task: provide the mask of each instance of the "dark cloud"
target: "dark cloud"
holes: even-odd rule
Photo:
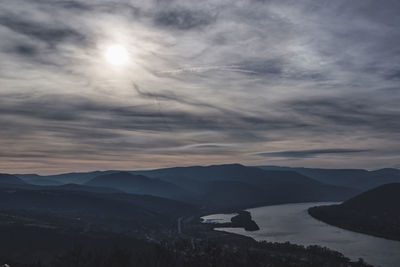
[[[196,144],[192,145],[186,146],[187,149],[219,149],[223,148],[225,149],[231,147],[231,145],[223,144]]]
[[[53,2],[55,1],[42,0],[42,2],[48,4],[53,5],[57,5],[67,9],[78,10],[83,10],[87,11],[92,10],[90,5],[85,2],[79,1],[74,1],[70,0],[66,1],[59,1]]]
[[[348,131],[351,131],[369,128],[376,132],[400,133],[400,111],[396,109],[387,109],[384,102],[383,103],[378,100],[373,100],[359,96],[353,96],[346,98],[340,98],[336,97],[330,98],[312,98],[304,100],[297,100],[286,103],[287,107],[300,116],[309,121],[314,121],[315,124],[319,124],[321,128],[325,127],[330,130],[333,128],[338,127],[345,126]]]
[[[240,122],[231,124],[235,118],[230,118],[230,114],[220,114],[214,113],[204,114],[196,114],[196,112],[186,112],[165,110],[160,114],[156,105],[148,105],[126,106],[114,105],[104,102],[95,102],[91,100],[75,96],[57,96],[52,95],[33,99],[13,104],[7,103],[2,103],[0,110],[2,114],[16,115],[44,120],[69,121],[89,120],[90,114],[104,114],[99,118],[92,121],[101,123],[104,119],[110,119],[111,124],[110,128],[114,126],[124,128],[124,126],[129,128],[142,127],[149,130],[166,127],[162,125],[165,120],[175,128],[191,128],[195,129],[206,128],[210,129],[213,128],[227,127],[232,128],[241,127]],[[241,115],[238,119],[244,123],[256,125],[262,123],[266,124],[268,120],[260,118]],[[273,125],[285,125],[281,122],[277,122]]]
[[[395,70],[391,71],[385,75],[385,79],[386,78],[390,80],[400,80],[400,70]]]
[[[208,109],[215,110],[223,112],[230,113],[233,115],[235,111],[227,109],[224,108],[216,105],[213,105],[209,103],[200,102],[197,100],[190,99],[189,97],[185,96],[180,96],[175,93],[170,91],[168,92],[162,92],[164,93],[146,91],[142,90],[138,85],[134,84],[133,86],[136,91],[142,97],[158,101],[162,101],[173,102],[190,106],[193,106]]]
[[[162,26],[164,27],[168,27],[180,30],[189,30],[206,26],[211,24],[216,21],[216,16],[200,10],[193,11],[188,9],[178,8],[180,9],[169,10],[165,10],[158,13],[155,17],[155,21],[156,25]]]
[[[303,128],[307,125],[288,120],[278,119],[262,116],[251,116],[239,113],[213,112],[203,113],[178,111],[167,109],[160,111],[157,105],[120,106],[104,102],[96,102],[92,100],[75,96],[63,96],[50,95],[37,98],[26,99],[22,101],[0,101],[0,113],[4,116],[13,116],[18,121],[30,120],[29,124],[14,125],[11,129],[15,128],[17,133],[21,131],[25,134],[36,132],[41,125],[46,124],[46,131],[58,133],[63,132],[69,133],[74,138],[78,138],[82,141],[87,139],[99,137],[114,138],[112,131],[163,131],[184,133],[194,131],[215,131],[232,137],[237,141],[264,139],[262,136],[264,131]]]
[[[12,49],[12,53],[13,52],[22,56],[27,57],[33,57],[37,55],[38,54],[38,50],[35,46],[27,44],[19,44],[21,45],[17,45]]]
[[[300,150],[269,152],[256,153],[255,155],[265,157],[273,157],[294,158],[310,158],[326,154],[343,154],[356,153],[369,152],[373,150],[365,149],[315,149],[313,150]]]
[[[69,9],[75,11],[88,11],[93,10],[91,5],[87,4],[86,2],[70,0],[64,0],[66,1],[60,0],[56,1],[48,0],[35,0],[36,3],[49,6],[50,7],[56,8],[60,8]]]
[[[0,17],[0,25],[1,25],[15,32],[26,36],[30,38],[36,39],[44,42],[50,45],[54,45],[60,42],[67,41],[71,41],[75,42],[84,43],[86,37],[78,31],[73,29],[69,27],[65,27],[53,25],[48,25],[31,21],[25,20],[17,17],[13,15],[5,16],[4,15]]]
[[[283,60],[275,59],[268,60],[252,59],[247,59],[243,62],[240,62],[235,65],[237,65],[242,69],[248,70],[250,75],[260,75],[264,76],[269,75],[279,75],[277,76],[283,75],[285,62]]]

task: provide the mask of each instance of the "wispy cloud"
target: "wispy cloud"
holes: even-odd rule
[[[0,168],[5,170],[55,171],[60,164],[66,168],[134,168],[130,164],[151,167],[197,163],[240,162],[253,164],[274,159],[279,164],[305,164],[335,167],[349,166],[348,155],[352,156],[352,166],[376,168],[398,164],[400,129],[400,79],[399,20],[400,2],[395,0],[381,1],[293,1],[289,0],[253,1],[136,0],[100,1],[2,0],[0,4],[0,144],[2,148]],[[104,59],[104,50],[114,42],[125,46],[131,56],[130,64],[122,68],[111,67]]]
[[[310,158],[326,154],[335,154],[339,155],[344,154],[355,153],[370,152],[373,150],[367,149],[347,149],[343,148],[345,149],[324,149],[302,150],[294,150],[270,152],[266,152],[256,153],[254,155],[265,157],[273,157],[294,158]]]
[[[231,66],[200,66],[194,67],[196,66],[188,67],[184,67],[176,69],[161,71],[158,73],[163,74],[169,74],[176,75],[186,73],[201,73],[211,71],[228,71],[235,72],[250,73],[257,74],[258,72],[252,70],[241,68],[238,66],[233,65]]]

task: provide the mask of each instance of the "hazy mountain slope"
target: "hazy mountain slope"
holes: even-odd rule
[[[291,170],[287,171],[273,170],[264,170],[254,167],[249,167],[238,164],[228,164],[226,165],[198,166],[169,168],[145,171],[117,172],[113,171],[101,172],[106,174],[95,177],[84,184],[88,186],[106,187],[136,194],[145,194],[179,200],[187,201],[191,203],[199,204],[214,208],[232,209],[253,206],[286,203],[314,201],[343,201],[355,195],[360,192],[354,189],[324,184]],[[89,177],[98,172],[91,172],[86,174],[79,173],[80,177]],[[69,177],[74,174],[59,175],[58,177]]]
[[[95,193],[119,193],[123,191],[107,187],[91,186],[75,184],[50,185],[39,185],[27,183],[16,177],[12,175],[6,174],[0,174],[0,188],[4,190],[22,190],[20,189],[29,190],[34,190],[63,191],[77,191]]]
[[[311,178],[324,183],[329,184],[348,187],[356,188],[362,190],[367,190],[384,184],[391,183],[395,183],[400,182],[400,170],[396,169],[387,168],[374,171],[370,171],[359,169],[328,169],[306,168],[292,168],[288,167],[266,166],[257,166],[260,168],[267,170],[279,170],[283,171],[292,170]]]
[[[104,171],[82,172],[76,172],[68,173],[53,175],[48,175],[26,174],[16,174],[16,176],[28,182],[33,182],[31,183],[35,184],[35,180],[39,180],[43,181],[43,179],[54,181],[59,184],[68,184],[72,183],[77,184],[82,184],[87,182],[97,176],[117,172],[119,171],[110,170],[108,171]],[[44,185],[54,185],[52,181],[51,184],[41,184]]]
[[[369,173],[372,177],[365,181],[363,182],[366,184],[366,188],[373,188],[384,184],[393,183],[400,183],[400,171],[399,169],[389,168],[385,168],[383,169],[376,170],[374,171],[370,171]]]
[[[240,181],[253,184],[272,184],[276,183],[283,184],[315,184],[315,181],[294,171],[288,171],[284,172],[280,171],[266,171],[258,168],[245,166],[238,164],[228,164],[224,165],[201,166],[185,167],[179,167],[146,171],[138,171],[133,173],[143,174],[149,177],[159,178],[176,176],[181,177],[187,177],[194,180],[203,181],[217,181],[221,180]]]
[[[131,174],[127,172],[117,172],[96,177],[86,183],[86,185],[93,186],[99,186],[115,188],[122,191],[130,193],[139,194],[145,194],[169,198],[174,199],[190,199],[190,193],[187,192],[182,188],[172,183],[156,179],[152,179],[141,175],[137,175]]]
[[[224,208],[228,209],[234,207],[236,209],[247,208],[253,206],[262,205],[266,199],[264,190],[261,189],[254,185],[249,184],[241,182],[231,181],[211,181],[213,182],[208,182],[206,186],[207,188],[202,196],[202,202],[210,206],[224,209]]]
[[[0,172],[0,184],[7,185],[24,185],[25,183],[24,181],[17,177],[13,175],[7,174],[1,174]]]
[[[71,191],[79,191],[95,193],[103,193],[107,194],[118,193],[122,193],[123,191],[113,188],[108,187],[90,186],[86,185],[70,184],[63,184],[65,185],[55,186],[48,186],[42,187],[40,188],[44,188],[48,190],[52,190]]]
[[[319,186],[301,185],[301,184],[292,186],[283,184],[263,185],[252,184],[236,181],[221,180],[217,181],[206,182],[204,186],[205,188],[203,192],[200,196],[201,202],[210,206],[226,209],[232,209],[245,208],[257,206],[270,205],[286,203],[321,201],[340,201],[356,194],[354,190],[331,186],[323,185]]]
[[[316,201],[329,201],[346,200],[360,191],[354,189],[334,186],[324,184],[292,171],[278,171],[274,170],[268,171],[253,167],[248,167],[238,164],[230,164],[226,165],[218,165],[202,167],[198,166],[190,167],[182,167],[134,172],[176,183],[180,186],[197,194],[204,203],[220,207],[249,206],[295,202]]]
[[[52,179],[37,177],[39,178],[27,179],[23,180],[27,183],[34,185],[47,186],[57,186],[65,184],[65,183],[54,180],[50,180]]]
[[[396,240],[400,240],[400,183],[386,184],[363,193],[348,200],[339,205],[324,206],[316,207],[309,209],[309,213],[316,218],[328,223],[334,225],[351,230]]]
[[[375,170],[369,172],[373,175],[380,176],[385,176],[383,175],[390,176],[388,175],[399,176],[400,174],[400,169],[392,168],[385,168],[381,169]]]
[[[308,168],[304,168],[300,167],[298,168],[270,166],[256,166],[265,170],[273,170],[286,171],[290,170],[295,171],[306,176],[316,180],[327,184],[340,185],[344,185],[349,184],[353,181],[359,177],[365,177],[368,175],[368,171],[360,169],[328,169]]]
[[[197,180],[189,177],[181,176],[169,175],[171,176],[165,175],[167,176],[158,176],[153,178],[153,179],[157,179],[175,184],[189,192],[195,195],[198,195],[206,191],[208,188],[207,182]]]

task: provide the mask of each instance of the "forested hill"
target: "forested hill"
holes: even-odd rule
[[[387,184],[368,191],[354,197],[338,205],[314,207],[309,210],[310,215],[318,219],[333,225],[359,232],[394,240],[400,240],[400,183]]]

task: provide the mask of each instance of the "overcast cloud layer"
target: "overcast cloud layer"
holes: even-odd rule
[[[51,173],[75,170],[152,168],[166,166],[236,162],[254,164],[347,168],[352,167],[363,168],[400,167],[400,1],[345,0],[275,0],[255,1],[127,0],[111,1],[1,0],[0,8],[0,172],[28,172]],[[119,44],[126,47],[130,55],[129,64],[118,67],[108,64],[104,58],[104,52],[111,44]]]

